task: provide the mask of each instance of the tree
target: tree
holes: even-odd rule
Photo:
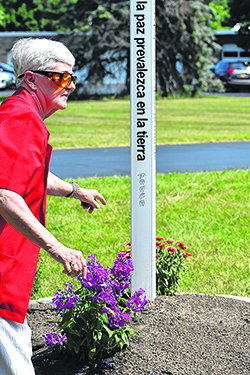
[[[78,67],[87,66],[88,70],[88,74],[86,80],[91,83],[101,82],[107,76],[113,77],[114,75],[112,68],[115,64],[117,70],[126,68],[127,74],[126,83],[128,92],[129,88],[129,48],[130,44],[129,25],[129,1],[123,1],[115,0],[104,3],[99,0],[93,0],[89,3],[81,0],[78,0],[75,6],[72,6],[71,11],[67,13],[68,17],[67,24],[71,23],[74,30],[73,37],[78,36],[79,42],[73,48],[74,55],[76,56],[76,63]]]
[[[215,0],[213,1],[208,3],[209,7],[213,12],[215,16],[215,21],[209,26],[213,29],[218,30],[225,28],[224,23],[228,19],[230,18],[230,10],[228,6],[228,0]]]
[[[188,78],[189,83],[194,87],[194,94],[204,81],[203,69],[207,69],[208,64],[213,65],[213,53],[217,47],[214,41],[214,37],[210,27],[215,18],[212,10],[200,1],[188,0],[157,0],[156,5],[156,50],[157,82],[164,97],[184,90],[184,79]],[[127,74],[126,86],[129,93],[129,63],[130,59],[129,42],[129,1],[108,1],[104,4],[101,0],[93,0],[89,3],[78,0],[73,11],[68,12],[68,22],[72,22],[75,32],[82,36],[79,43],[74,50],[78,66],[88,65],[88,75],[86,79],[90,82],[101,81],[105,76],[113,74],[109,67],[114,63],[126,68]],[[176,68],[177,60],[184,64],[184,74],[180,73]]]
[[[64,16],[69,5],[75,2],[75,0],[28,0],[24,2],[21,0],[0,0],[0,31],[57,31],[70,30],[69,24],[65,28]]]
[[[117,70],[126,70],[126,91],[129,92],[130,80],[130,49],[129,24],[130,20],[129,11],[130,0],[93,0],[89,1],[79,0],[28,0],[24,3],[20,0],[0,0],[0,4],[4,10],[4,16],[2,20],[0,11],[0,30],[23,31],[33,30],[46,31],[71,31],[74,43],[70,46],[76,57],[76,64],[78,68],[86,66],[88,73],[85,79],[89,82],[101,82],[107,76],[112,78],[114,74],[114,65]],[[212,1],[204,0],[156,0],[156,59],[157,81],[159,88],[164,96],[184,91],[184,82],[192,85],[195,91],[204,84],[205,80],[204,72],[208,70],[207,66],[213,64],[213,56],[217,48],[215,43],[211,26],[216,20],[214,13],[208,5]],[[177,62],[181,62],[183,66],[183,74],[177,70]],[[222,3],[227,0],[213,0]]]
[[[208,64],[213,65],[214,53],[218,47],[214,41],[214,35],[209,25],[214,21],[214,17],[213,13],[208,6],[199,1],[179,0],[157,0],[156,22],[157,54],[157,75],[163,95],[166,96],[170,93],[174,94],[179,91],[183,91],[184,81],[189,83],[193,88],[193,95],[204,83],[204,77],[203,70],[208,71]],[[176,68],[176,63],[178,59],[183,63],[184,71],[181,75]]]

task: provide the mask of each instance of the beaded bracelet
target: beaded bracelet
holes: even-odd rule
[[[80,188],[78,184],[74,182],[72,183],[71,184],[73,188],[73,189],[71,193],[65,196],[67,198],[72,198],[74,197],[76,193],[80,191]]]

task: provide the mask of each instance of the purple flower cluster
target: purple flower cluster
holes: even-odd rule
[[[95,255],[91,254],[88,258],[89,258],[88,265],[88,270],[86,278],[84,279],[80,276],[78,278],[83,286],[84,287],[89,290],[93,292],[99,292],[106,289],[110,283],[110,279],[108,270],[106,269],[96,260]]]
[[[57,293],[54,294],[57,296],[52,299],[53,304],[54,302],[55,304],[57,309],[64,309],[71,308],[75,307],[76,302],[80,300],[80,296],[74,293],[74,287],[72,283],[65,283],[65,288],[63,289],[59,289]]]
[[[113,290],[119,292],[119,291],[123,292],[130,287],[130,280],[134,269],[133,264],[131,259],[128,259],[124,258],[123,254],[118,254],[116,261],[114,262],[114,266],[108,269],[110,269],[110,274],[112,278],[112,286]]]
[[[126,305],[127,307],[135,312],[141,311],[147,303],[147,300],[145,295],[144,294],[145,293],[143,289],[140,288],[137,292],[135,292],[133,296],[126,302]],[[144,295],[144,297],[142,300],[142,296]]]
[[[107,313],[109,321],[109,326],[111,329],[115,329],[119,327],[124,328],[127,322],[132,320],[131,314],[130,313],[122,312],[119,306],[117,306],[112,309],[104,308],[103,308],[102,312]]]
[[[53,332],[46,334],[41,335],[45,338],[45,339],[48,345],[58,345],[62,346],[66,338],[66,334],[61,335],[63,331],[59,331],[57,334],[57,332]],[[56,327],[59,325],[56,323],[55,322],[54,327]],[[48,326],[51,327],[51,325]]]
[[[67,346],[69,340],[73,340],[72,335],[68,336],[68,328],[70,327],[72,334],[71,317],[77,316],[77,322],[74,328],[78,341],[78,323],[80,318],[84,322],[87,315],[89,318],[88,308],[91,316],[95,317],[94,321],[99,321],[95,318],[99,315],[98,319],[102,320],[111,330],[122,329],[126,330],[127,323],[131,321],[133,316],[136,312],[141,311],[147,302],[145,292],[141,289],[129,298],[128,294],[130,286],[130,281],[134,268],[131,259],[125,258],[122,253],[117,256],[113,266],[105,268],[98,262],[93,254],[88,257],[87,274],[85,280],[79,275],[77,279],[81,282],[81,287],[75,293],[73,283],[65,283],[64,289],[59,289],[52,300],[61,314],[59,320],[59,326],[55,324],[52,332],[43,336],[49,345],[54,345]],[[121,333],[120,340],[122,341],[126,335]],[[110,335],[110,343],[114,344],[113,339]],[[60,326],[65,328],[60,330]],[[100,329],[96,327],[95,331]],[[65,344],[63,343],[67,336]]]
[[[145,292],[141,289],[130,298],[126,305],[130,312],[122,311],[119,300],[130,286],[130,281],[132,273],[134,269],[131,259],[124,258],[123,254],[118,254],[118,255],[113,267],[104,268],[96,259],[93,254],[87,258],[89,258],[88,265],[88,270],[86,279],[84,279],[80,276],[78,277],[83,287],[84,287],[92,292],[92,301],[95,301],[104,305],[102,312],[107,314],[109,322],[109,327],[113,329],[121,327],[122,329],[126,324],[126,322],[131,321],[131,313],[132,311],[136,312],[141,310],[147,302],[146,300],[146,296],[142,297]]]

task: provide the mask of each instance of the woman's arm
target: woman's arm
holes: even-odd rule
[[[48,252],[53,259],[62,264],[64,268],[63,273],[64,273],[71,277],[75,277],[81,274],[85,277],[87,269],[86,262],[81,252],[67,247],[63,245],[39,222],[30,210],[21,196],[10,190],[0,188],[0,215],[15,229],[35,244]],[[71,271],[70,264],[74,264],[74,267]]]
[[[85,209],[89,209],[89,213],[93,213],[94,209],[99,209],[100,207],[96,200],[98,200],[104,205],[106,205],[106,202],[104,198],[97,190],[80,188],[79,186],[72,197],[81,201],[81,206]],[[48,195],[54,196],[65,197],[71,194],[73,190],[72,184],[61,179],[56,176],[49,171],[47,187]]]

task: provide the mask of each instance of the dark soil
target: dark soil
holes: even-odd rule
[[[161,375],[165,374],[172,375],[200,375],[204,374],[215,375],[233,375],[250,374],[250,306],[248,302],[222,297],[191,294],[186,294],[178,296],[168,297],[163,296],[157,297],[154,302],[150,302],[139,315],[140,323],[134,322],[130,325],[141,334],[130,341],[130,346],[121,352],[117,352],[112,356],[94,364],[80,362],[75,358],[69,358],[65,355],[47,347],[41,334],[49,332],[47,322],[55,317],[54,304],[35,304],[30,307],[27,316],[28,321],[33,333],[32,343],[33,347],[33,362],[37,375],[90,375],[97,374],[110,375],[114,374],[125,375]]]

